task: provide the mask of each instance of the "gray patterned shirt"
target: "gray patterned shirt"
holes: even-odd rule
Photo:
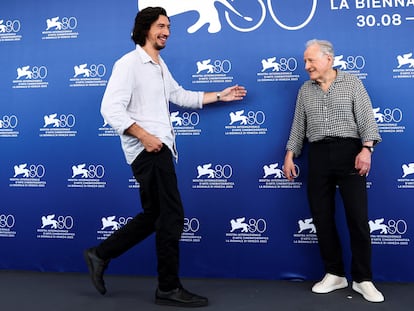
[[[360,138],[362,142],[369,141],[380,142],[381,138],[378,131],[378,127],[374,117],[370,98],[365,88],[360,80],[352,74],[337,70],[337,77],[332,83],[327,92],[323,91],[316,81],[310,80],[306,81],[300,89],[297,98],[293,122],[288,142],[285,149],[292,151],[296,157],[300,155],[306,137],[310,143],[329,137]]]

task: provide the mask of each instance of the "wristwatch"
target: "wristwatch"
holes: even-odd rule
[[[368,146],[364,145],[361,147],[366,148],[372,153],[374,152],[374,147],[372,146]]]

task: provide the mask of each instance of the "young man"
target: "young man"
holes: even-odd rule
[[[177,157],[174,133],[170,120],[169,103],[173,103],[183,107],[200,108],[204,105],[220,101],[242,100],[246,94],[245,87],[235,85],[218,92],[195,92],[185,90],[177,84],[160,55],[160,51],[165,47],[170,33],[170,22],[165,10],[159,7],[150,7],[142,10],[136,15],[132,38],[137,48],[123,56],[115,64],[102,101],[101,112],[104,118],[120,135],[121,142],[127,163],[131,165],[134,176],[140,185],[140,194],[143,211],[97,246],[85,251],[84,255],[94,285],[101,294],[106,293],[103,275],[111,259],[116,258],[155,232],[156,242],[158,281],[155,297],[156,304],[191,307],[204,306],[208,304],[208,299],[189,292],[183,288],[178,275],[179,269],[179,240],[183,229],[184,215],[181,199],[178,189],[173,158]]]
[[[331,43],[323,40],[312,40],[307,43],[304,54],[305,68],[311,77],[301,88],[298,93],[294,118],[286,150],[284,165],[285,176],[291,181],[296,175],[293,158],[300,155],[305,138],[310,142],[309,159],[308,198],[313,219],[316,228],[319,245],[326,272],[325,277],[313,286],[312,291],[316,293],[326,293],[348,286],[343,263],[341,246],[335,223],[335,193],[338,186],[344,205],[351,242],[352,260],[351,273],[353,280],[352,288],[370,302],[381,302],[385,299],[372,283],[371,260],[371,241],[368,220],[366,177],[371,167],[371,159],[374,144],[381,141],[373,113],[371,101],[361,81],[355,76],[332,68],[334,59],[334,51]]]

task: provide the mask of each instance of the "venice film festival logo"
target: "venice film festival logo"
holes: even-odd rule
[[[46,171],[45,167],[41,164],[35,164],[21,163],[13,166],[14,175],[10,178],[10,182],[9,187],[21,187],[40,188],[44,188],[46,185],[46,181],[42,180],[45,175]]]
[[[76,123],[76,118],[74,114],[68,113],[70,114],[64,114],[53,113],[49,114],[45,114],[43,117],[43,126],[39,130],[40,132],[39,137],[72,137],[76,136],[77,132],[74,128]]]
[[[294,71],[298,68],[298,61],[293,57],[279,57],[273,56],[261,60],[261,71],[257,73],[257,82],[264,82],[287,81],[296,81],[299,79],[299,75],[293,75]]]
[[[12,88],[17,89],[28,89],[47,88],[48,86],[48,82],[44,80],[48,77],[48,70],[46,66],[42,65],[24,65],[16,69],[17,75],[15,79],[13,80],[13,84]]]
[[[264,244],[268,243],[269,237],[265,235],[267,228],[267,224],[266,220],[262,218],[256,219],[252,218],[246,219],[246,217],[239,217],[230,220],[230,232],[226,232],[226,243],[259,243]]]
[[[76,39],[79,34],[76,30],[78,23],[77,17],[71,16],[67,17],[67,16],[62,17],[58,16],[54,16],[56,17],[51,17],[46,19],[46,29],[42,33],[43,37],[42,38],[43,40],[58,39]]]
[[[365,57],[361,55],[349,55],[345,57],[343,54],[341,54],[334,57],[334,62],[333,67],[342,70],[342,71],[346,71],[357,76],[360,80],[366,79],[366,78],[368,74],[365,72],[363,72],[363,68],[364,69],[366,64]]]
[[[369,220],[368,224],[369,224],[371,238],[372,244],[389,245],[408,245],[409,239],[402,236],[407,233],[408,227],[407,222],[401,219],[397,220],[391,219],[386,222],[384,218],[380,218],[373,220]],[[298,232],[294,234],[294,243],[301,244],[312,244],[317,243],[316,228],[313,222],[313,218],[306,218],[308,219],[299,220],[298,223],[299,228]]]
[[[0,237],[9,238],[14,238],[16,235],[16,231],[13,230],[14,227],[16,222],[15,217],[15,216],[11,214],[5,215],[7,214],[0,214]]]
[[[200,60],[196,62],[197,69],[196,74],[191,75],[193,79],[192,83],[196,84],[205,83],[232,83],[235,77],[228,75],[232,69],[232,65],[231,61],[226,59],[222,60],[216,60],[212,61],[211,59],[206,59],[204,60]]]
[[[0,19],[0,42],[11,41],[20,41],[22,37],[22,36],[18,34],[21,29],[21,24],[20,20],[16,19],[14,20],[10,20]]]
[[[410,52],[409,53],[401,54],[402,55],[397,55],[396,59],[398,64],[397,68],[393,68],[393,78],[396,79],[404,79],[409,78],[414,79],[414,61],[413,54],[414,53]]]
[[[272,189],[285,188],[290,189],[297,188],[301,188],[302,182],[298,180],[300,174],[300,170],[299,166],[295,163],[296,175],[293,181],[288,181],[283,171],[283,166],[279,167],[279,163],[277,161],[276,163],[266,164],[262,166],[263,172],[263,177],[259,179],[259,189]]]
[[[202,237],[199,232],[200,230],[200,221],[198,218],[194,217],[190,218],[186,217],[184,219],[184,226],[182,234],[180,240],[182,242],[196,243],[200,243],[202,238]]]
[[[201,133],[201,129],[197,128],[200,121],[200,117],[198,112],[192,111],[184,111],[182,112],[178,111],[174,111],[170,113],[170,117],[171,123],[177,136],[183,135],[192,136],[199,136]]]
[[[214,165],[214,167],[212,163],[206,163],[197,166],[197,177],[193,180],[193,184],[192,188],[195,189],[230,189],[234,188],[234,182],[230,180],[233,174],[233,167],[229,164],[218,164]]]
[[[88,66],[87,62],[82,64],[76,65],[73,67],[74,73],[73,77],[70,80],[70,87],[105,87],[107,84],[107,80],[103,79],[106,74],[106,66],[103,64],[91,64]]]
[[[112,216],[105,216],[101,218],[101,225],[100,230],[97,230],[97,239],[100,240],[104,240],[108,237],[115,231],[126,225],[133,218],[129,216],[127,217],[122,216],[118,217],[114,215],[110,215]]]
[[[11,115],[3,115],[0,119],[0,137],[18,137],[19,133],[18,129],[17,128],[19,121],[17,116],[13,114],[9,114]]]
[[[414,60],[412,57],[413,53],[406,53],[408,54],[399,55],[397,56],[398,66],[397,68],[399,68],[405,65],[408,65],[409,68],[414,68]]]
[[[72,216],[66,215],[67,216],[53,214],[49,214],[41,216],[41,227],[37,229],[37,238],[48,239],[72,239],[75,237],[75,233],[71,232],[74,226],[74,220]]]
[[[295,5],[291,5],[291,12],[287,13],[284,9],[282,14],[273,8],[273,0],[241,1],[215,0],[191,1],[150,0],[138,0],[138,9],[141,10],[146,7],[153,6],[160,6],[166,9],[167,13],[170,17],[181,14],[194,11],[198,13],[199,19],[192,25],[187,28],[187,32],[191,34],[196,32],[208,24],[208,33],[218,33],[222,28],[220,17],[223,13],[219,11],[219,8],[224,8],[224,14],[226,21],[230,27],[239,32],[249,32],[258,29],[264,22],[268,11],[275,23],[280,27],[287,30],[298,30],[304,28],[313,19],[317,6],[317,0],[305,0],[295,1]],[[286,18],[285,14],[289,14],[289,16],[295,16],[298,12],[300,16],[305,16],[304,20],[292,25],[288,25],[283,22]],[[216,5],[219,2],[220,6]]]
[[[104,119],[103,120],[103,124],[99,127],[98,131],[98,136],[103,137],[115,137],[119,136],[119,135],[115,129],[110,126],[108,122]]]
[[[86,163],[82,163],[78,164],[72,165],[71,169],[72,173],[71,178],[68,178],[68,183],[67,187],[72,188],[105,188],[107,183],[103,179],[105,175],[105,169],[103,165],[99,164],[91,164],[87,165]]]
[[[377,123],[380,133],[403,133],[405,130],[405,126],[401,124],[403,120],[403,112],[399,107],[389,108],[387,107],[382,109],[378,107],[373,108],[374,117]]]
[[[262,126],[265,122],[266,118],[265,112],[261,111],[246,111],[243,109],[240,110],[229,112],[229,123],[225,127],[225,135],[263,135],[267,133],[267,128]]]
[[[313,244],[317,243],[316,228],[314,224],[313,223],[313,218],[305,218],[307,219],[302,219],[298,220],[297,225],[298,223],[298,231],[294,234],[293,235],[294,240],[292,241],[296,244]]]
[[[414,174],[414,162],[410,162],[412,163],[402,164],[402,177],[397,180],[399,184],[398,183],[398,188],[401,189],[414,189],[414,176],[409,176]]]
[[[390,219],[386,222],[384,218],[380,218],[373,220],[369,220],[369,225],[371,237],[372,244],[385,245],[399,245],[404,246],[409,244],[410,239],[405,236],[408,230],[408,225],[406,221],[402,219],[394,220],[396,219]]]

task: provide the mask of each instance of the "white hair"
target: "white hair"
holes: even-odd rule
[[[312,45],[317,45],[319,46],[322,53],[322,54],[329,55],[333,57],[334,57],[334,49],[332,43],[326,40],[312,39],[308,41],[307,40],[306,47],[307,48]]]

